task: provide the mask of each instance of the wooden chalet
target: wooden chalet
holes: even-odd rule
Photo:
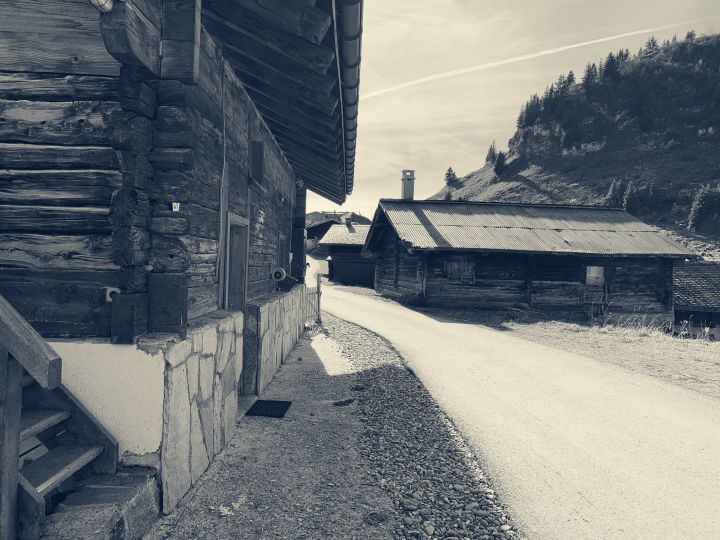
[[[679,265],[675,268],[674,277],[674,287],[675,321],[677,326],[688,325],[690,333],[705,332],[714,339],[720,339],[720,262],[714,261],[691,261]]]
[[[376,260],[375,289],[382,294],[405,301],[440,306],[465,306],[491,309],[521,306],[544,310],[584,312],[590,315],[625,314],[647,317],[665,322],[673,319],[673,269],[676,263],[694,255],[650,226],[620,210],[600,207],[445,201],[380,200],[363,252]]]
[[[362,257],[362,251],[370,226],[352,223],[349,218],[344,224],[336,224],[331,227],[319,242],[318,246],[327,248],[329,256],[328,263],[328,277],[331,282],[347,285],[356,285],[373,288],[374,284],[375,267],[374,260]]]
[[[304,328],[304,238],[306,189],[339,204],[353,191],[359,88],[362,0],[3,0],[0,4],[0,499],[0,538],[59,535],[62,490],[92,488],[87,479],[97,473],[114,474],[118,465],[151,467],[159,476],[161,508],[170,511],[233,435],[239,395],[261,393]],[[300,284],[288,292],[280,293],[271,272],[280,266]],[[127,521],[119,524],[124,537],[138,537]],[[153,508],[149,499],[140,507]]]

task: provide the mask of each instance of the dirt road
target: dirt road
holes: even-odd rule
[[[323,290],[323,310],[383,335],[398,349],[441,406],[453,418],[484,463],[521,528],[532,538],[720,538],[720,402],[656,379],[584,357],[581,350],[573,354],[511,336],[486,327],[438,320],[393,303],[327,286]]]

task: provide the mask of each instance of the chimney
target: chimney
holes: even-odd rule
[[[352,222],[352,218],[350,217],[345,217],[345,222],[346,226],[350,227]]]
[[[402,181],[401,198],[404,200],[414,200],[414,183],[415,179],[414,170],[403,170],[402,175]]]

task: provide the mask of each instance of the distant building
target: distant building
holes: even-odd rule
[[[674,274],[674,287],[675,321],[678,325],[687,324],[692,329],[706,329],[710,335],[716,338],[720,338],[720,332],[717,328],[720,324],[720,262],[702,261],[689,262],[676,266]]]
[[[357,285],[369,287],[373,287],[375,271],[375,265],[373,259],[362,258],[362,251],[370,226],[354,224],[348,220],[345,224],[334,224],[323,237],[317,245],[327,247],[329,255],[328,274],[330,281],[348,285]]]
[[[318,240],[322,238],[328,231],[333,225],[341,224],[341,221],[337,219],[326,219],[306,226],[306,238],[309,240]]]
[[[466,306],[492,309],[520,305],[545,310],[585,312],[589,315],[634,314],[666,322],[673,321],[673,269],[676,262],[695,255],[657,230],[620,210],[601,207],[448,201],[418,201],[407,199],[380,201],[364,247],[364,255],[376,260],[375,289],[383,295],[407,302],[444,306]],[[404,181],[403,193],[412,194]]]

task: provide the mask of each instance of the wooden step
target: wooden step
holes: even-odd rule
[[[65,420],[70,417],[71,412],[66,410],[23,409],[21,415],[21,431],[20,440],[24,441]]]
[[[37,460],[24,466],[20,472],[23,476],[35,489],[41,496],[45,495],[101,454],[104,450],[103,446],[91,445],[75,445],[73,446],[59,446],[52,449],[46,454]]]

